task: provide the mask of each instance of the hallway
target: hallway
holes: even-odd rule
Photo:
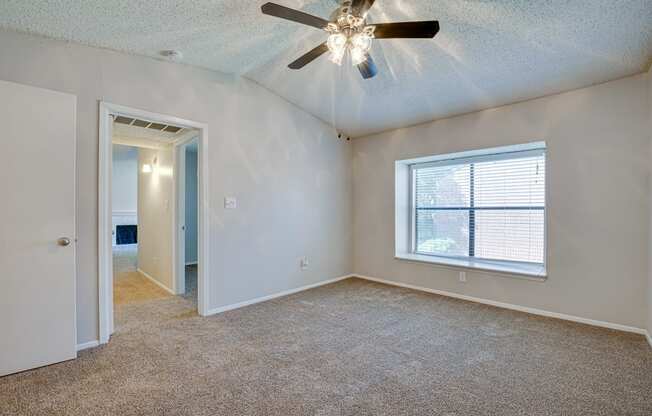
[[[114,275],[113,300],[114,298],[116,334],[125,328],[133,329],[139,327],[138,323],[132,321],[139,321],[143,324],[151,324],[153,320],[165,315],[161,310],[172,304],[181,306],[185,305],[196,314],[197,282],[197,265],[186,266],[186,294],[179,296],[175,296],[169,293],[151,281],[137,270],[137,245],[129,245],[115,246],[113,255]],[[145,315],[153,315],[149,317]]]

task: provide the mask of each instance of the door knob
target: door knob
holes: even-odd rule
[[[70,239],[66,237],[62,237],[57,240],[57,244],[61,246],[66,246],[70,245],[71,241]]]

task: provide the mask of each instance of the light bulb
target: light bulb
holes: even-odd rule
[[[332,51],[330,55],[330,59],[331,61],[339,66],[343,63],[342,62],[346,49],[346,48],[342,47],[342,48],[338,50]]]
[[[344,34],[340,33],[333,33],[328,37],[327,44],[328,47],[331,52],[338,52],[345,48],[347,42],[347,38]]]
[[[366,61],[367,59],[367,53],[358,47],[354,47],[350,49],[351,55],[351,61],[354,66],[356,66]]]
[[[354,35],[351,39],[351,43],[353,47],[359,49],[365,53],[369,51],[371,47],[372,41],[372,37],[366,33],[362,32]]]
[[[142,172],[145,173],[151,173],[152,171],[152,166],[149,164],[143,164],[142,168]]]
[[[337,65],[341,65],[346,50],[348,38],[344,34],[340,33],[332,33],[328,38],[327,42],[327,46],[331,53],[330,56],[330,60]]]

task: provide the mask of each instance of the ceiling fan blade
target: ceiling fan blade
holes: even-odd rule
[[[374,37],[378,39],[399,38],[432,38],[439,32],[439,25],[438,21],[419,21],[415,22],[402,22],[394,23],[372,24],[375,26]]]
[[[328,25],[328,21],[319,17],[315,16],[293,9],[273,3],[269,2],[261,5],[261,11],[265,14],[281,18],[314,27],[321,29],[323,29]]]
[[[357,65],[358,68],[361,74],[364,79],[369,79],[374,77],[377,73],[377,68],[375,63],[371,56],[367,54],[367,60]]]
[[[351,4],[351,9],[352,9],[354,13],[353,14],[358,16],[366,14],[366,13],[373,5],[375,1],[376,0],[353,0]]]
[[[297,70],[302,68],[329,50],[326,44],[327,43],[323,43],[313,49],[300,57],[288,65],[289,68]]]

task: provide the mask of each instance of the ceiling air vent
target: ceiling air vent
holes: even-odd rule
[[[131,125],[132,122],[134,122],[134,119],[121,116],[117,116],[114,121],[117,123],[122,124]]]
[[[147,127],[150,123],[150,122],[142,120],[134,120],[134,121],[131,125],[138,127]]]
[[[176,133],[183,129],[182,128],[174,126],[167,126],[164,130],[165,132]]]
[[[114,116],[114,121],[117,123],[131,126],[138,127],[175,134],[184,129],[183,128],[175,126],[152,122],[144,120],[131,118],[122,116]]]
[[[163,124],[155,123],[151,123],[147,128],[160,131],[166,128],[167,126]]]

